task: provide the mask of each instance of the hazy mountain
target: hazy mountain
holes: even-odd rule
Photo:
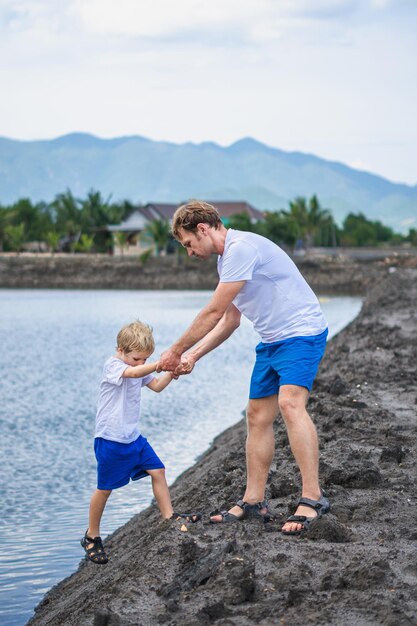
[[[225,148],[213,143],[185,144],[152,141],[137,135],[106,140],[87,134],[74,133],[52,140],[22,141],[0,138],[0,203],[9,204],[22,197],[49,201],[58,193],[70,189],[77,197],[84,197],[91,188],[101,191],[105,196],[111,194],[114,200],[128,199],[134,202],[179,202],[194,197],[222,200],[246,200],[261,210],[287,208],[288,201],[298,196],[310,197],[316,192],[322,205],[332,210],[338,222],[349,212],[362,212],[370,219],[378,219],[398,230],[406,231],[410,227],[417,227],[417,186],[393,183],[379,176],[353,169],[340,163],[328,161],[312,155],[296,152],[287,152],[269,147],[250,138],[243,139]]]

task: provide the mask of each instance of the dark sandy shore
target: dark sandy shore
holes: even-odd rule
[[[99,567],[83,560],[78,571],[51,590],[37,608],[30,625],[95,626],[201,625],[214,623],[219,626],[322,624],[352,626],[417,624],[417,473],[415,463],[417,452],[417,267],[396,268],[377,283],[369,292],[360,316],[330,343],[308,405],[320,433],[322,486],[329,494],[333,510],[304,538],[282,536],[279,531],[282,521],[295,507],[299,486],[299,476],[292,459],[285,432],[279,420],[276,426],[276,454],[268,485],[268,497],[277,519],[267,524],[252,521],[226,526],[210,526],[206,519],[182,532],[177,524],[160,523],[155,507],[150,507],[116,532],[105,542],[112,558],[107,566]],[[198,509],[208,513],[218,506],[225,508],[241,496],[245,481],[244,464],[245,425],[243,421],[219,436],[204,456],[178,479],[172,489],[176,509]]]

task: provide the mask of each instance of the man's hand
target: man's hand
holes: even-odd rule
[[[166,371],[174,371],[180,363],[181,359],[181,354],[170,348],[162,354],[158,362],[157,372]]]

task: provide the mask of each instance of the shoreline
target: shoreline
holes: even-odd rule
[[[215,257],[203,263],[195,259],[164,257],[152,258],[142,265],[137,257],[112,257],[107,255],[67,254],[46,255],[26,254],[14,255],[4,253],[0,255],[0,289],[86,289],[145,290],[170,289],[211,290],[216,287],[218,280]],[[341,294],[363,295],[373,285],[381,280],[397,267],[417,267],[417,255],[387,256],[380,258],[357,259],[352,256],[331,256],[312,254],[293,259],[311,287],[317,293],[330,295]]]
[[[225,508],[239,498],[245,482],[244,457],[245,424],[243,419],[216,438],[207,452],[175,481],[171,491],[175,509],[204,510],[206,520],[181,533],[177,524],[161,523],[154,505],[140,513],[106,539],[112,560],[103,568],[82,560],[79,570],[48,591],[28,625],[103,626],[206,624],[246,626],[253,623],[298,625],[302,619],[310,624],[365,626],[371,624],[394,626],[412,624],[417,613],[415,552],[417,532],[409,520],[415,519],[417,478],[414,460],[417,453],[416,431],[417,383],[415,369],[417,358],[415,331],[417,324],[417,268],[389,264],[368,275],[370,288],[359,316],[345,329],[330,341],[309,401],[309,409],[318,428],[321,447],[320,469],[323,488],[329,493],[333,510],[305,538],[285,537],[278,533],[284,519],[294,510],[299,491],[299,478],[282,424],[276,422],[276,453],[268,481],[268,498],[277,520],[264,525],[254,521],[222,526],[208,525],[206,515],[216,507]]]

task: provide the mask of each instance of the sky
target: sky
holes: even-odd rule
[[[49,139],[72,132],[87,132],[105,138],[134,135],[175,143],[212,141],[224,146],[248,136],[279,149],[305,152],[378,174],[394,181],[417,185],[417,0],[0,0],[0,136],[22,140]]]

